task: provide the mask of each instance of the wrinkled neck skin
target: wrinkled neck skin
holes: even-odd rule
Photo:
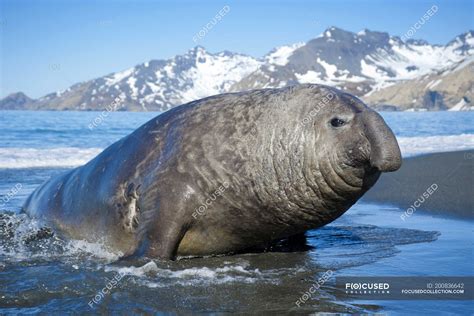
[[[322,226],[342,215],[351,206],[373,185],[381,173],[371,169],[364,160],[355,161],[344,152],[337,152],[331,142],[325,141],[318,131],[313,129],[313,123],[302,124],[303,116],[290,115],[285,111],[291,111],[291,106],[286,109],[269,109],[260,120],[258,137],[251,139],[253,153],[249,155],[252,160],[252,177],[257,181],[251,181],[250,194],[256,196],[259,203],[266,209],[272,210],[272,215],[278,218],[280,222],[305,230]],[[368,157],[369,153],[368,143],[351,144],[361,157]],[[319,119],[315,115],[314,120]]]

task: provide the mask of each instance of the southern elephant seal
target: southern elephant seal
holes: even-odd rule
[[[87,164],[46,182],[29,197],[23,209],[32,216],[42,218],[72,238],[104,241],[106,245],[127,255],[134,254],[139,249],[148,256],[173,259],[177,256],[196,256],[231,253],[302,233],[329,223],[339,217],[375,183],[381,172],[397,170],[401,164],[400,151],[395,137],[380,115],[370,109],[354,96],[323,85],[300,85],[279,89],[268,89],[218,95],[195,101],[176,107],[149,121],[129,135],[111,145]]]

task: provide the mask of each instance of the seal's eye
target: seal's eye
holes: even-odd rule
[[[344,120],[337,118],[333,118],[330,122],[333,127],[340,127],[344,125],[345,125],[346,122]]]

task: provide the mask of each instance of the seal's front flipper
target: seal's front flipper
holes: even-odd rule
[[[189,209],[188,200],[182,196],[182,191],[167,190],[166,192],[163,192],[163,199],[159,201],[159,210],[156,216],[147,228],[147,238],[149,242],[148,250],[146,252],[146,256],[172,260],[176,258],[178,247],[190,226],[189,217],[185,214]],[[169,187],[182,187],[184,186],[175,184]]]
[[[187,230],[187,228],[175,222],[160,221],[160,223],[155,226],[154,231],[149,234],[148,237],[149,242],[148,247],[146,254],[149,257],[171,260],[175,260],[178,247]]]

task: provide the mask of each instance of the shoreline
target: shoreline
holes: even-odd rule
[[[474,219],[474,150],[459,151],[427,154],[403,159],[402,167],[396,172],[382,174],[377,183],[362,197],[361,201],[370,203],[374,202],[394,205],[406,211],[401,216],[405,220],[409,218],[419,210],[431,213],[454,216],[470,219]]]

